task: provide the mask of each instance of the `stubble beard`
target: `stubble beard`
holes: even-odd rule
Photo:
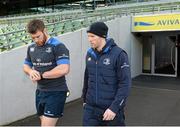
[[[42,46],[46,43],[47,39],[47,37],[43,31],[43,38],[40,44],[38,44],[38,46]]]

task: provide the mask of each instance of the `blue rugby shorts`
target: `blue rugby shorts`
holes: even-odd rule
[[[58,118],[63,116],[63,112],[66,99],[67,95],[67,91],[41,91],[37,89],[36,92],[36,107],[37,113],[39,116],[43,116],[41,115],[48,117],[54,118]]]

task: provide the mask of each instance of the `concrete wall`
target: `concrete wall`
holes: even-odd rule
[[[34,84],[29,80],[28,76],[23,73],[22,67],[26,52],[27,46],[26,46],[15,49],[11,51],[5,52],[0,54],[0,125],[6,124],[23,118],[36,113],[35,112],[34,97],[35,97],[34,92],[36,88],[36,84]],[[67,82],[71,93],[67,101],[68,102],[75,99],[80,98],[82,92],[82,88],[83,76],[85,65],[85,57],[87,49],[90,47],[87,37],[86,28],[79,30],[72,33],[68,33],[58,36],[60,39],[67,47],[70,51],[70,56],[71,68],[70,72],[67,77]],[[140,66],[138,61],[140,57],[140,50],[138,41],[134,38],[132,38],[130,26],[131,24],[131,17],[125,17],[121,18],[118,18],[112,21],[107,22],[109,29],[109,37],[113,37],[117,44],[121,47],[128,53],[132,68],[133,76],[139,74],[139,69],[136,69],[136,65]],[[137,42],[132,45],[133,41]]]
[[[0,91],[1,89],[0,96],[0,104],[1,108],[0,113],[0,124],[4,124],[10,122],[23,118],[29,115],[31,115],[35,113],[34,102],[34,93],[36,86],[37,85],[33,84],[23,72],[22,69],[23,62],[26,52],[26,47],[22,47],[24,48],[19,48],[15,50],[13,50],[9,52],[5,52],[1,54],[0,55],[0,61],[1,65],[0,74],[1,79],[0,84]]]
[[[3,89],[3,85],[2,86],[1,84],[3,84],[2,80],[2,72],[3,74],[2,69],[2,62],[1,58],[2,60],[2,55],[0,55],[0,110],[0,114],[2,113],[2,101],[3,97],[1,93],[2,93]],[[0,115],[0,119],[0,123],[1,123],[2,117],[2,115]]]
[[[134,77],[135,77],[142,73],[142,42],[141,44],[142,40],[141,39],[143,38],[138,38],[133,35],[131,35],[131,42],[132,40],[131,47],[131,76]]]

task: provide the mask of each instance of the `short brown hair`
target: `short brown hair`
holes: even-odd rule
[[[38,30],[41,31],[43,31],[45,27],[45,26],[43,21],[38,19],[34,19],[30,21],[27,25],[27,32],[31,34],[35,34]]]

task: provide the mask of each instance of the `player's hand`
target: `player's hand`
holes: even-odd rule
[[[29,73],[30,79],[34,82],[42,79],[41,78],[41,77],[39,72],[35,70],[33,70]]]
[[[111,120],[115,120],[114,119],[116,115],[117,114],[113,112],[109,109],[108,109],[104,112],[103,116],[103,120],[107,121]]]

